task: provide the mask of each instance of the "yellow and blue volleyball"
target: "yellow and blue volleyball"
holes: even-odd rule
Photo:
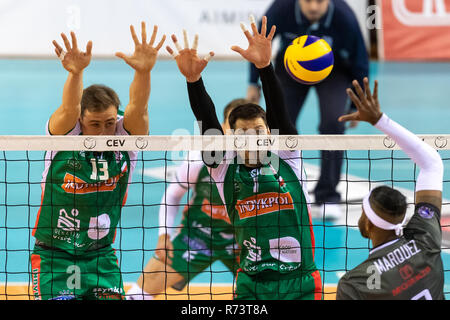
[[[296,38],[288,48],[286,49],[284,57],[284,65],[287,72],[293,79],[301,83],[311,85],[321,82],[328,77],[332,70],[334,65],[334,56],[330,45],[324,40],[315,36],[307,35]]]

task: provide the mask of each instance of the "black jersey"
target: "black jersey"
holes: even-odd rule
[[[440,211],[433,205],[426,203],[418,203],[415,208],[415,213],[405,228],[403,236],[399,238],[374,248],[370,251],[368,259],[352,270],[346,273],[339,281],[337,295],[337,300],[386,300],[390,299],[407,300],[425,299],[430,300],[444,299],[443,289],[444,283],[444,276],[441,249],[442,234],[440,222]]]

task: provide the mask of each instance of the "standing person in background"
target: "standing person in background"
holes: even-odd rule
[[[302,35],[311,35],[320,37],[329,43],[333,50],[335,62],[333,71],[330,76],[319,84],[314,85],[319,99],[320,117],[319,134],[345,134],[345,124],[338,122],[338,116],[355,110],[355,107],[347,97],[346,90],[354,79],[363,84],[363,78],[368,76],[369,63],[367,51],[359,25],[354,13],[344,0],[275,0],[265,14],[270,22],[276,26],[281,39],[280,46],[275,61],[275,71],[282,85],[290,117],[294,123],[297,119],[309,91],[310,85],[301,84],[292,79],[285,70],[283,63],[284,53],[293,40]],[[341,196],[336,190],[340,177],[343,155],[343,151],[321,151],[321,171],[320,178],[314,191],[316,204],[321,206],[320,210],[326,219],[335,219],[340,217],[341,213],[338,204],[341,200]],[[247,93],[247,98],[257,104],[261,97],[258,72],[254,65],[250,63],[250,83]],[[349,127],[355,127],[358,122],[352,121]]]

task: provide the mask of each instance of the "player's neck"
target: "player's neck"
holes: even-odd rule
[[[394,240],[398,238],[395,234],[396,233],[388,232],[386,233],[382,232],[384,233],[373,234],[371,237],[372,244],[373,248],[375,248],[388,242]]]

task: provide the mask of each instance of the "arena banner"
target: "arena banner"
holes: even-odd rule
[[[388,60],[426,60],[431,61],[450,60],[450,0],[378,0],[377,5],[381,8],[382,16],[382,27],[378,32],[379,50],[380,59]]]
[[[96,0],[0,0],[0,56],[13,57],[17,56],[46,57],[53,56],[54,52],[52,39],[61,41],[60,32],[68,33],[72,30],[76,32],[80,46],[85,45],[88,40],[93,40],[93,55],[98,56],[113,57],[115,52],[120,51],[130,53],[133,49],[129,28],[132,23],[140,34],[140,21],[146,21],[148,33],[154,24],[159,25],[159,35],[176,33],[181,39],[183,29],[187,30],[192,41],[195,33],[199,33],[199,54],[206,54],[211,50],[215,52],[217,57],[230,58],[238,58],[237,54],[229,49],[233,45],[246,46],[246,41],[239,26],[240,21],[247,21],[250,14],[260,18],[274,0],[229,0],[225,1],[213,0]],[[361,25],[365,25],[365,0],[346,0],[357,14]],[[169,56],[164,48],[160,55]],[[165,44],[172,44],[170,40]]]

